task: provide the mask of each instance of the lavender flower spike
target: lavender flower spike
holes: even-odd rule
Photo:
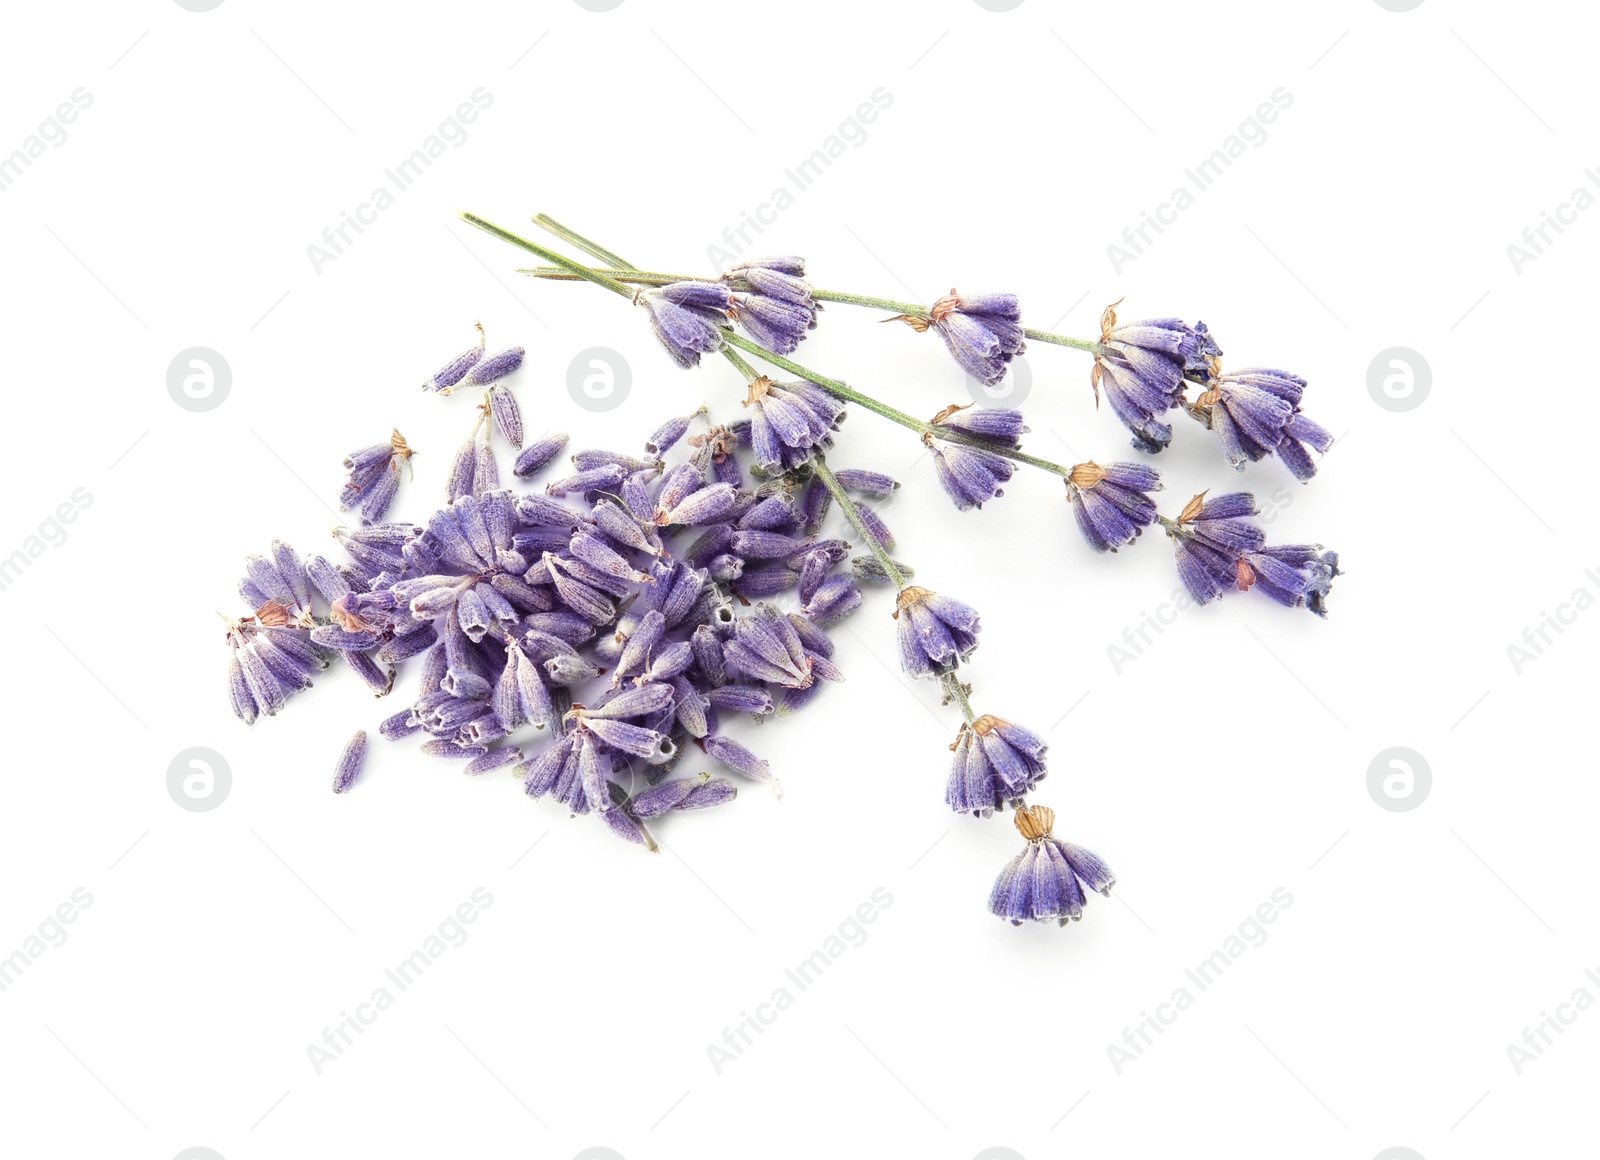
[[[345,793],[356,781],[362,769],[367,751],[367,733],[359,729],[348,743],[339,760],[333,780],[333,791],[337,794]]]
[[[1029,845],[1002,870],[993,887],[989,902],[991,912],[1020,926],[1025,921],[1056,922],[1064,926],[1068,921],[1081,919],[1087,891],[1097,891],[1108,896],[1115,879],[1108,867],[1090,851],[1053,837],[1054,811],[1042,806],[1018,808],[1013,821]]]
[[[1157,518],[1156,506],[1147,493],[1164,488],[1158,473],[1144,465],[1115,463],[1103,466],[1091,461],[1074,467],[1067,478],[1067,493],[1080,529],[1090,545],[1098,551],[1114,551],[1130,543]]]
[[[1315,475],[1316,466],[1305,446],[1324,453],[1332,443],[1331,433],[1299,412],[1306,380],[1288,372],[1267,368],[1249,368],[1225,374],[1221,373],[1219,359],[1207,359],[1209,378],[1190,413],[1217,433],[1232,466],[1241,471],[1246,461],[1257,461],[1276,453],[1302,483]]]
[[[1044,757],[1047,744],[1030,730],[986,713],[964,728],[952,749],[954,754],[945,799],[953,810],[986,818],[1008,801],[1017,804],[1045,775]]]
[[[936,676],[954,669],[975,650],[980,626],[977,612],[965,604],[918,586],[907,586],[898,594],[897,605],[898,635],[903,668],[912,676]]]
[[[722,331],[727,311],[693,303],[681,304],[665,294],[669,286],[659,291],[638,293],[633,300],[648,310],[652,331],[679,367],[687,369],[698,365],[701,355],[719,350],[723,344]],[[714,284],[676,283],[674,287]],[[676,292],[679,297],[694,297],[681,290]],[[718,287],[726,294],[726,287]]]
[[[760,376],[749,384],[745,405],[751,408],[751,447],[762,470],[774,473],[795,468],[809,461],[815,452],[831,446],[833,432],[844,417],[844,406],[825,391],[811,383],[801,381],[778,384],[766,376]]]
[[[1004,377],[1010,360],[1025,349],[1025,340],[1020,321],[1020,309],[1017,296],[1005,293],[961,295],[953,287],[951,292],[934,303],[926,319],[915,315],[895,316],[920,332],[932,327],[937,330],[952,355],[963,368],[986,386],[996,386]]]
[[[1177,319],[1161,319],[1118,325],[1115,303],[1105,309],[1101,319],[1101,347],[1090,375],[1098,404],[1101,386],[1113,411],[1134,436],[1133,445],[1146,452],[1159,452],[1171,442],[1171,427],[1156,418],[1180,402],[1186,375],[1204,365],[1204,359],[1222,354],[1201,323],[1193,329]]]
[[[1204,604],[1238,583],[1237,561],[1247,553],[1258,552],[1264,543],[1264,533],[1251,521],[1257,510],[1252,496],[1247,493],[1233,493],[1207,501],[1202,493],[1192,498],[1176,521],[1162,520],[1163,525],[1174,542],[1180,579],[1196,603]]]

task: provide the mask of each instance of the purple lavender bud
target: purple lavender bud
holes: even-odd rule
[[[614,834],[632,843],[644,846],[648,852],[656,852],[658,847],[642,823],[625,808],[613,808],[604,811],[601,815],[607,826]]]
[[[348,666],[358,674],[376,696],[387,696],[392,690],[395,674],[394,670],[378,664],[369,654],[355,651],[346,651],[340,653]]]
[[[986,386],[995,386],[1004,378],[1009,361],[1026,348],[1020,321],[1020,309],[1015,295],[1005,294],[960,295],[953,288],[949,294],[935,302],[926,321],[912,321],[914,326],[924,330],[930,325],[938,332],[952,355],[963,368]]]
[[[721,311],[726,311],[731,307],[733,298],[731,291],[724,283],[716,282],[687,280],[661,286],[657,292],[662,297],[680,306],[693,307]]]
[[[258,707],[243,671],[239,655],[239,649],[236,644],[230,652],[228,663],[228,682],[231,707],[238,717],[248,725],[253,725],[258,716]]]
[[[480,494],[500,487],[498,463],[486,428],[477,442],[472,494]]]
[[[663,551],[658,537],[646,533],[646,527],[627,510],[615,502],[602,498],[595,502],[592,513],[592,517],[598,531],[618,545],[659,557]]]
[[[617,692],[602,705],[594,708],[577,711],[580,718],[586,724],[598,719],[610,719],[617,720],[639,717],[660,712],[669,708],[673,702],[673,689],[669,683],[643,685]]]
[[[293,601],[289,606],[292,611],[309,612],[311,607],[309,586],[304,562],[291,546],[282,541],[274,540],[271,546],[273,562],[278,573],[287,583],[293,595]]]
[[[687,369],[698,365],[702,354],[718,351],[723,346],[721,316],[715,311],[694,307],[681,306],[656,292],[641,294],[636,300],[647,309],[653,333],[679,367]]]
[[[916,586],[910,586],[901,590],[897,602],[898,635],[903,668],[912,676],[935,676],[952,670],[976,648],[979,625],[978,614],[965,604]]]
[[[1171,427],[1155,418],[1180,402],[1187,372],[1207,358],[1210,352],[1221,353],[1202,328],[1193,330],[1178,319],[1161,319],[1118,325],[1114,305],[1103,311],[1101,345],[1090,379],[1098,400],[1102,386],[1113,412],[1134,435],[1133,446],[1150,453],[1161,451],[1171,440]]]
[[[731,546],[734,528],[727,524],[718,524],[710,527],[703,533],[684,551],[680,555],[681,559],[692,567],[705,567],[709,561],[722,554]]]
[[[836,575],[823,581],[803,609],[804,614],[820,627],[827,628],[858,608],[863,600],[863,595],[852,577],[843,575]]]
[[[355,782],[361,772],[367,751],[367,733],[359,729],[347,744],[337,764],[332,784],[333,792],[339,794],[346,792]]]
[[[609,575],[634,583],[642,583],[652,579],[646,574],[638,571],[621,555],[604,542],[600,537],[580,529],[573,534],[569,543],[570,550],[575,557]]]
[[[629,474],[621,465],[611,464],[580,472],[546,486],[546,493],[551,496],[563,496],[571,494],[581,494],[615,489]]]
[[[360,513],[362,521],[368,524],[380,522],[387,512],[398,492],[400,477],[398,469],[392,467],[380,474],[361,502]]]
[[[1080,529],[1090,545],[1099,551],[1114,551],[1131,542],[1158,517],[1155,504],[1146,493],[1164,488],[1157,473],[1141,465],[1116,463],[1103,467],[1091,461],[1074,467],[1067,478],[1067,493]]]
[[[705,418],[706,408],[702,406],[690,414],[670,419],[663,423],[647,440],[644,446],[646,453],[654,458],[659,459],[682,439],[695,418]]]
[[[478,344],[454,358],[433,375],[423,386],[424,390],[442,391],[448,393],[484,355],[486,335],[481,324],[475,324],[479,334]]]
[[[694,778],[667,780],[636,795],[631,802],[631,809],[636,818],[647,819],[659,816],[679,807],[692,791],[710,781],[710,775],[703,773]]]
[[[453,458],[447,478],[446,498],[449,503],[461,496],[472,493],[477,462],[477,443],[475,435],[468,437],[457,450]]]
[[[503,350],[483,358],[470,368],[460,385],[464,386],[486,386],[518,369],[524,360],[525,353],[524,348],[518,346]]]
[[[792,353],[810,330],[815,328],[818,305],[809,301],[794,303],[777,298],[758,294],[747,294],[737,298],[734,317],[741,328],[760,345],[781,354]]]
[[[658,522],[665,525],[700,526],[714,523],[727,517],[736,502],[736,491],[727,483],[717,483],[700,488],[657,517]]]
[[[805,550],[808,546],[806,541],[776,533],[758,530],[738,530],[734,532],[731,551],[747,559],[760,560],[787,560]]]
[[[588,642],[595,634],[594,623],[572,612],[559,610],[531,614],[524,619],[524,623],[531,629],[555,636],[575,646]]]
[[[773,712],[774,704],[771,694],[763,687],[751,685],[724,685],[709,691],[709,700],[715,707],[732,712],[740,712],[763,716]]]
[[[474,776],[519,763],[524,759],[520,750],[514,747],[508,746],[492,750],[473,759],[462,771],[466,774]]]
[[[1324,550],[1321,545],[1284,545],[1264,547],[1258,551],[1245,551],[1235,565],[1236,583],[1240,591],[1256,588],[1279,603],[1289,607],[1308,607],[1319,616],[1326,616],[1326,597],[1336,576],[1340,575],[1337,553]]]
[[[751,447],[762,470],[772,473],[794,469],[809,461],[815,452],[832,446],[832,433],[843,417],[844,406],[812,384],[801,382],[776,384],[763,375],[749,385]]]
[[[970,510],[1004,494],[1000,484],[1010,479],[1014,469],[1011,461],[987,451],[959,444],[938,444],[930,441],[928,445],[933,456],[937,478],[959,510]]]
[[[374,660],[389,664],[398,664],[431,648],[436,640],[436,634],[431,626],[424,626],[422,630],[399,635],[375,651]]]
[[[647,669],[640,679],[653,682],[669,681],[689,668],[693,660],[693,652],[687,641],[669,643],[655,655]]]
[[[895,545],[895,539],[892,532],[875,510],[865,503],[858,503],[855,509],[869,538],[885,551],[891,551]]]
[[[705,740],[705,752],[725,767],[751,780],[768,784],[778,797],[782,797],[781,784],[772,777],[766,761],[759,758],[740,743],[720,735],[713,735]]]
[[[411,710],[407,709],[395,714],[384,720],[378,727],[380,735],[390,740],[397,740],[420,731],[421,726],[412,719]]]
[[[744,562],[742,558],[729,554],[723,554],[712,559],[707,566],[708,576],[717,583],[727,584],[740,579],[744,571]]]
[[[803,257],[795,256],[776,256],[749,260],[733,265],[729,270],[729,275],[740,276],[754,270],[765,270],[788,275],[794,277],[805,277],[805,261]]]
[[[696,786],[674,809],[680,812],[714,807],[732,801],[736,797],[737,789],[732,783],[721,779],[711,779]]]
[[[835,476],[840,485],[849,490],[876,500],[888,499],[900,485],[894,478],[884,473],[868,470],[846,468],[837,470]]]
[[[419,747],[424,754],[448,759],[471,761],[486,754],[489,750],[483,746],[461,746],[450,740],[439,738],[424,743]]]
[[[690,642],[695,654],[696,670],[704,683],[714,688],[722,685],[727,681],[722,642],[710,624],[700,624],[691,635]]]
[[[940,419],[937,425],[1008,448],[1020,447],[1021,435],[1029,431],[1021,412],[1013,409],[981,408],[968,405]]]
[[[645,613],[630,633],[613,671],[615,684],[626,677],[642,671],[647,665],[650,654],[665,633],[666,627],[664,615],[658,610],[652,609]]]
[[[785,492],[765,497],[744,511],[736,523],[741,530],[759,530],[785,532],[793,532],[799,530],[801,518],[791,498]]]
[[[799,580],[799,572],[784,566],[763,566],[744,569],[739,577],[738,590],[741,596],[748,598],[758,598],[776,595],[796,586]]]
[[[495,423],[502,434],[513,447],[521,448],[524,440],[524,431],[520,409],[514,396],[504,384],[495,383],[488,390],[488,401]]]
[[[517,456],[512,471],[518,478],[528,478],[535,474],[555,458],[567,445],[569,437],[566,433],[557,433],[530,444]]]

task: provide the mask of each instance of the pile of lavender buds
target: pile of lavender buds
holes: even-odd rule
[[[698,367],[704,354],[721,354],[742,381],[742,416],[715,424],[705,409],[663,422],[636,453],[592,449],[571,455],[572,472],[537,491],[502,486],[495,434],[510,447],[516,480],[538,477],[566,447],[565,434],[526,443],[520,410],[504,379],[522,363],[521,347],[487,355],[484,337],[429,378],[425,390],[484,390],[477,423],[451,461],[444,504],[424,526],[384,521],[412,452],[402,435],[351,453],[342,504],[360,523],[335,532],[348,560],[302,559],[282,541],[248,563],[239,593],[251,614],[229,624],[229,686],[235,712],[248,723],[279,708],[338,657],[384,696],[400,663],[418,656],[421,678],[410,704],[379,725],[384,738],[422,736],[425,753],[459,762],[469,775],[514,768],[531,797],[553,797],[574,814],[597,814],[617,835],[654,850],[647,820],[731,801],[735,785],[712,775],[671,776],[683,752],[695,745],[723,771],[779,789],[766,761],[719,731],[722,718],[792,713],[840,675],[827,629],[863,604],[863,586],[891,586],[899,654],[907,674],[936,681],[961,714],[945,791],[951,810],[983,819],[1009,807],[1025,845],[994,881],[989,909],[1014,924],[1080,919],[1088,891],[1108,893],[1115,877],[1095,853],[1054,836],[1055,811],[1029,799],[1046,773],[1046,745],[1036,733],[997,715],[975,713],[965,676],[980,633],[979,613],[961,601],[915,584],[874,504],[900,485],[881,472],[830,465],[834,436],[852,404],[910,429],[933,457],[937,478],[959,510],[983,506],[1022,465],[1057,475],[1089,547],[1114,552],[1158,522],[1174,546],[1178,575],[1196,604],[1239,589],[1323,615],[1339,558],[1316,544],[1267,545],[1250,494],[1196,495],[1171,519],[1157,512],[1158,472],[1141,463],[1058,465],[1020,450],[1028,428],[1018,410],[948,406],[926,421],[790,360],[828,301],[888,310],[918,333],[935,330],[964,370],[993,386],[1030,338],[1092,354],[1091,382],[1146,454],[1162,450],[1174,434],[1162,416],[1177,408],[1217,435],[1231,466],[1275,457],[1304,482],[1332,438],[1299,410],[1306,381],[1275,369],[1222,370],[1222,350],[1204,325],[1171,318],[1123,324],[1108,306],[1097,342],[1025,328],[1014,294],[950,294],[930,307],[819,289],[805,280],[805,262],[793,256],[742,263],[721,276],[697,278],[643,271],[542,214],[534,222],[600,262],[592,268],[468,213],[463,219],[550,262],[526,274],[594,282],[644,308],[651,328],[677,366]],[[335,792],[355,784],[368,746],[359,731],[336,764]],[[866,553],[822,531],[835,504]],[[740,350],[794,377],[781,383],[753,369]],[[786,614],[768,601],[794,592],[800,607]],[[638,769],[647,788],[631,794],[621,786]],[[670,469],[663,458],[676,447],[688,456]]]

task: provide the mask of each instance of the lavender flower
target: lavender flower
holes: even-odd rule
[[[340,498],[340,506],[343,511],[359,507],[363,523],[377,523],[383,519],[398,490],[400,464],[408,461],[414,453],[398,430],[393,430],[388,444],[377,444],[350,453],[343,462],[349,473]]]
[[[340,794],[346,792],[356,781],[362,769],[367,751],[367,733],[359,729],[347,744],[338,762],[333,781],[333,793]]]
[[[1003,448],[1016,448],[1021,446],[1021,436],[1029,431],[1021,411],[1012,409],[977,407],[968,404],[947,407],[932,419],[933,424]]]
[[[1102,385],[1113,412],[1134,435],[1133,446],[1148,452],[1159,452],[1171,441],[1171,427],[1156,418],[1180,402],[1186,375],[1204,365],[1204,358],[1221,354],[1202,323],[1193,329],[1177,319],[1158,319],[1118,325],[1114,303],[1101,314],[1101,351],[1097,352],[1090,379],[1098,402]]]
[[[1204,604],[1235,585],[1238,579],[1236,563],[1246,553],[1260,551],[1264,542],[1264,533],[1251,521],[1257,510],[1253,497],[1247,493],[1234,493],[1206,500],[1203,492],[1192,499],[1176,521],[1161,521],[1175,544],[1180,579],[1197,604]]]
[[[1326,616],[1326,599],[1335,577],[1341,574],[1336,552],[1326,550],[1320,545],[1300,545],[1266,546],[1257,551],[1246,551],[1235,562],[1236,585],[1242,592],[1255,588],[1287,607],[1307,607],[1319,616]]]
[[[1115,879],[1108,867],[1094,853],[1051,836],[1055,812],[1044,806],[1018,808],[1013,821],[1028,844],[1000,873],[991,892],[989,903],[991,912],[1020,926],[1024,921],[1056,922],[1064,926],[1070,920],[1080,920],[1087,891],[1097,891],[1108,896]]]
[[[975,650],[980,627],[978,614],[967,605],[918,586],[908,586],[899,593],[895,615],[898,622],[898,637],[903,668],[912,676],[936,676],[953,670]]]
[[[1302,483],[1314,476],[1317,468],[1307,447],[1323,453],[1333,444],[1330,432],[1299,412],[1306,381],[1295,374],[1270,368],[1249,368],[1222,375],[1218,359],[1207,360],[1211,375],[1190,413],[1217,433],[1231,465],[1242,471],[1245,461],[1258,461],[1275,453]]]
[[[762,346],[781,354],[790,354],[816,325],[820,304],[814,302],[810,285],[803,279],[804,263],[801,258],[772,258],[739,264],[723,276],[727,280],[735,279],[750,289],[733,295],[733,316],[738,325]]]
[[[768,472],[792,470],[809,461],[815,452],[832,445],[832,434],[844,417],[844,405],[815,384],[802,381],[777,384],[764,375],[750,383],[746,405],[751,408],[751,446],[759,465]]]
[[[457,385],[461,380],[483,356],[485,349],[486,333],[480,323],[474,323],[479,335],[477,344],[448,362],[423,385],[423,389],[447,393]]]
[[[1011,461],[991,452],[959,444],[938,444],[930,434],[923,441],[933,455],[937,479],[959,510],[969,510],[1004,494],[1000,485],[1011,478],[1014,468]]]
[[[456,387],[487,386],[518,369],[524,360],[525,350],[519,345],[485,357],[470,368]],[[443,393],[449,394],[457,387],[445,388]]]
[[[985,714],[968,726],[964,725],[952,750],[954,754],[945,798],[953,810],[987,818],[1008,801],[1018,803],[1045,775],[1044,757],[1047,743],[1030,731],[1003,719]]]
[[[1025,340],[1020,321],[1020,309],[1016,295],[1003,293],[960,295],[953,287],[951,292],[934,303],[926,319],[913,315],[897,316],[920,331],[933,327],[944,341],[948,350],[962,367],[986,386],[996,386],[1004,377],[1009,361],[1025,349]]]
[[[1090,545],[1098,551],[1114,551],[1130,543],[1157,518],[1156,506],[1147,493],[1164,488],[1158,473],[1143,465],[1116,462],[1105,467],[1091,461],[1074,467],[1067,478],[1067,493],[1080,529]]]
[[[498,428],[507,441],[514,447],[521,448],[524,440],[524,431],[520,410],[514,396],[504,384],[496,382],[490,386],[486,396],[486,405]]]
[[[513,466],[513,474],[520,478],[527,478],[535,474],[556,457],[567,444],[570,437],[565,433],[558,433],[529,444],[517,457]]]
[[[658,340],[680,367],[687,369],[698,365],[701,355],[719,350],[723,344],[722,332],[731,304],[731,295],[725,286],[714,283],[679,282],[652,292],[641,291],[635,298],[635,302],[645,307],[649,314],[652,329]]]

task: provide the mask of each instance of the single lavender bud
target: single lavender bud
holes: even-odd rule
[[[845,468],[835,471],[835,476],[839,484],[848,490],[878,500],[888,499],[900,486],[899,482],[887,474],[870,470]]]
[[[713,735],[705,739],[704,745],[706,753],[722,765],[746,778],[769,785],[778,798],[782,797],[781,783],[772,776],[767,762],[736,741],[720,735]]]
[[[379,734],[389,740],[397,740],[420,731],[422,726],[413,719],[411,709],[406,709],[387,718],[379,725]]]
[[[975,650],[980,627],[978,614],[967,605],[917,586],[908,586],[899,593],[897,604],[898,637],[903,668],[912,676],[935,676],[953,670]]]
[[[343,794],[354,784],[362,770],[367,750],[367,733],[359,729],[347,744],[337,764],[332,785],[334,794]]]
[[[736,797],[737,789],[732,783],[722,779],[711,779],[696,786],[673,808],[680,812],[714,807],[732,801]]]
[[[697,418],[704,418],[708,410],[703,405],[695,411],[689,414],[667,420],[648,438],[644,445],[645,452],[654,459],[659,459],[683,438],[692,422]]]
[[[693,778],[667,780],[636,795],[630,804],[633,814],[638,818],[647,819],[661,815],[679,807],[692,791],[710,780],[710,774],[702,773]]]
[[[659,512],[655,520],[660,525],[699,526],[716,523],[726,517],[733,507],[736,500],[736,493],[730,485],[725,483],[716,483],[698,489],[668,510]]]
[[[803,607],[803,614],[821,628],[829,627],[860,607],[864,597],[854,579],[845,575],[835,575],[824,580]]]
[[[525,355],[524,347],[516,346],[485,357],[470,368],[459,385],[463,387],[475,386],[480,387],[486,386],[515,371],[521,366]]]
[[[528,478],[535,474],[555,458],[567,445],[569,437],[566,433],[557,433],[530,444],[517,456],[512,471],[518,478]]]
[[[725,685],[712,689],[708,695],[711,705],[732,712],[740,712],[763,716],[773,713],[774,704],[771,694],[764,688],[754,685]]]
[[[472,494],[477,495],[499,488],[499,473],[497,460],[489,437],[489,433],[486,428],[479,437],[475,451],[474,475],[472,489]]]
[[[491,385],[487,393],[487,402],[497,427],[508,442],[515,448],[521,448],[524,440],[524,431],[520,409],[514,396],[504,384],[498,382]]]
[[[477,442],[475,434],[469,436],[458,448],[453,458],[447,478],[446,498],[447,502],[452,502],[461,496],[471,494],[474,489],[474,478],[477,462]]]
[[[481,324],[475,324],[479,336],[477,345],[465,351],[449,362],[432,376],[423,386],[423,390],[431,390],[448,394],[484,355],[486,334]]]
[[[933,421],[936,426],[945,428],[1007,448],[1018,448],[1021,443],[1021,436],[1029,431],[1021,412],[1013,409],[981,408],[968,404],[958,407],[946,408]]]
[[[805,261],[803,257],[795,256],[776,256],[748,260],[733,265],[729,270],[729,276],[739,276],[756,269],[763,269],[803,279],[805,272]]]
[[[1147,452],[1157,453],[1171,443],[1172,427],[1155,418],[1180,402],[1187,373],[1205,359],[1222,354],[1203,327],[1191,328],[1178,319],[1159,319],[1119,325],[1114,304],[1104,310],[1101,320],[1101,346],[1090,374],[1097,404],[1102,386],[1113,412],[1134,435],[1133,446]]]
[[[879,585],[895,583],[875,556],[865,555],[851,558],[851,570],[856,580],[863,583]],[[892,561],[901,577],[908,580],[913,578],[915,574],[912,568],[898,561]]]
[[[761,598],[779,594],[797,586],[800,577],[798,572],[785,566],[767,566],[763,567],[746,567],[739,573],[737,589],[740,595],[747,598]]]
[[[382,666],[368,653],[352,651],[340,652],[348,666],[359,675],[376,697],[387,696],[392,690],[396,674],[394,669]]]
[[[546,493],[551,496],[579,495],[613,489],[627,477],[628,471],[619,465],[611,464],[580,472],[546,486]]]
[[[1081,918],[1087,889],[1107,895],[1116,880],[1105,863],[1088,850],[1054,838],[1051,833],[1055,817],[1054,811],[1040,805],[1018,809],[1013,821],[1029,845],[1002,870],[993,887],[989,904],[991,912],[1020,926],[1024,921],[1057,922],[1061,925]]]
[[[1163,489],[1159,474],[1150,468],[1135,464],[1115,463],[1103,466],[1091,461],[1074,466],[1067,479],[1067,494],[1080,530],[1089,544],[1098,551],[1114,551],[1130,543],[1157,518],[1156,506],[1147,493]]]
[[[473,759],[462,771],[466,774],[475,776],[522,762],[523,756],[520,750],[515,747],[507,746],[492,750]]]
[[[857,503],[856,510],[859,518],[869,538],[886,552],[894,549],[896,541],[893,533],[874,509],[866,503]]]

